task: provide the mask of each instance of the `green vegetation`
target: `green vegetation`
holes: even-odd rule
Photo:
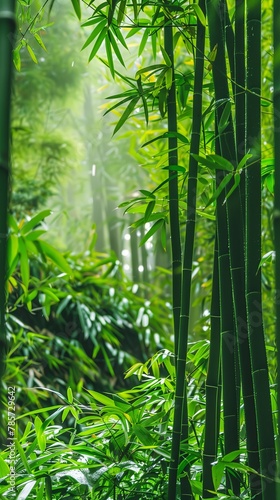
[[[166,500],[235,499],[276,500],[279,495],[279,386],[280,270],[279,83],[280,77],[279,2],[267,0],[212,0],[160,2],[138,0],[113,2],[34,0],[3,1],[0,8],[0,55],[7,63],[0,77],[0,173],[1,177],[0,300],[1,429],[0,496],[4,499]],[[14,82],[11,86],[12,48],[14,59]],[[16,35],[14,31],[14,8],[17,21]],[[12,166],[11,184],[8,177],[10,162]]]

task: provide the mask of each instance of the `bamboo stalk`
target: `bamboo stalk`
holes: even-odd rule
[[[276,320],[276,329],[275,333],[277,352],[277,391],[277,407],[278,405],[277,421],[278,433],[276,442],[277,448],[277,498],[280,498],[280,410],[280,323],[280,34],[279,30],[280,22],[280,3],[276,0],[274,2],[273,24],[274,38],[274,126],[274,145],[275,167],[274,206],[274,233],[275,255],[275,286],[276,292],[275,296]]]
[[[205,387],[206,391],[205,429],[204,447],[203,454],[203,498],[215,498],[217,494],[213,493],[214,489],[212,474],[212,464],[217,458],[217,454],[220,418],[220,398],[221,394],[220,385],[221,346],[220,337],[220,313],[219,280],[217,235],[215,241],[212,287],[211,309],[210,313],[211,319],[211,324],[210,347],[207,374]]]
[[[253,156],[248,163],[246,171],[246,243],[245,247],[246,259],[246,292],[248,332],[252,366],[252,370],[257,426],[260,461],[260,471],[262,475],[262,500],[274,500],[276,496],[274,478],[275,450],[269,383],[262,315],[261,276],[259,265],[261,257],[261,123],[260,103],[261,83],[261,0],[247,0],[247,87],[248,91],[246,96],[247,134],[247,146]]]
[[[196,212],[197,182],[197,162],[190,153],[187,197],[187,217],[184,250],[182,278],[181,307],[179,338],[176,376],[175,403],[173,429],[171,459],[169,473],[168,500],[174,499],[174,492],[176,488],[177,474],[180,452],[180,439],[182,431],[182,438],[186,443],[188,439],[188,420],[187,403],[185,381],[186,359],[188,336],[191,290],[191,278],[192,274]],[[195,68],[193,102],[192,132],[191,137],[190,152],[198,154],[199,150],[202,115],[202,91],[204,67],[205,28],[198,19],[197,26]],[[181,485],[181,499],[193,499],[190,483],[186,479],[187,475]],[[205,0],[200,0],[199,5],[202,11],[205,13]]]
[[[229,245],[229,213],[225,206],[221,195],[217,201],[217,227],[219,259],[221,327],[222,345],[222,385],[224,416],[224,440],[225,454],[239,448],[239,400],[240,396],[236,329],[235,325],[232,286],[230,267],[230,257],[231,249]],[[210,43],[211,47],[218,46],[216,59],[213,63],[213,77],[216,101],[229,102],[229,91],[228,87],[224,37],[225,33],[225,28],[223,24],[224,19],[220,17],[220,5],[219,0],[207,0],[207,9]],[[232,119],[230,115],[228,124],[219,136],[220,142],[220,152],[223,157],[235,164],[235,142]],[[240,490],[239,480],[227,475],[227,487],[232,489],[237,496]],[[225,171],[217,171],[216,180],[217,188],[225,174]],[[217,122],[219,124],[225,104],[217,107]]]
[[[6,308],[6,270],[7,248],[7,220],[8,204],[9,182],[10,158],[10,111],[11,95],[12,73],[12,60],[13,38],[15,30],[15,0],[2,0],[0,4],[0,57],[1,61],[0,82],[0,184],[1,188],[0,205],[0,386],[1,395],[0,400],[0,413],[2,422],[0,425],[1,431],[1,445],[6,436],[6,426],[3,426],[3,418],[5,414],[3,407],[4,400],[6,402],[3,392],[2,379],[5,372],[5,361],[7,344],[5,318]]]
[[[171,255],[172,253],[172,293],[173,315],[174,328],[175,350],[175,355],[177,358],[178,349],[179,329],[181,300],[179,291],[181,288],[181,269],[182,265],[181,244],[179,214],[178,185],[178,175],[169,169],[169,203],[170,225]],[[167,19],[164,28],[164,47],[168,55],[171,62],[171,66],[173,73],[173,78],[172,85],[169,91],[167,99],[167,110],[168,132],[177,132],[176,85],[175,87],[174,69],[173,34],[172,22]],[[178,144],[177,137],[168,137],[168,166],[178,165]]]

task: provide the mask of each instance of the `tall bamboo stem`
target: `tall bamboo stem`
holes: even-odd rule
[[[179,290],[181,289],[181,271],[182,263],[181,244],[179,214],[178,185],[178,176],[170,168],[169,173],[169,203],[170,225],[170,233],[172,260],[172,293],[173,315],[174,327],[175,349],[175,356],[177,356],[178,350],[179,328],[181,302]],[[164,27],[164,47],[170,59],[173,73],[173,78],[172,85],[169,91],[167,99],[167,110],[168,132],[177,132],[176,88],[175,84],[174,71],[173,33],[172,22],[166,18],[166,23]],[[178,165],[178,144],[177,137],[168,137],[168,162],[169,166]]]
[[[5,435],[7,426],[3,426],[3,419],[4,413],[3,408],[5,403],[2,382],[2,378],[5,372],[5,361],[7,345],[5,320],[6,302],[6,270],[7,236],[7,220],[10,159],[9,153],[10,139],[10,113],[12,74],[12,60],[13,38],[15,30],[15,0],[2,0],[0,3],[0,58],[1,62],[0,81],[0,185],[1,189],[0,202],[0,386],[1,395],[0,408],[1,421],[0,424],[1,445]]]
[[[246,257],[246,290],[248,330],[252,367],[252,372],[256,410],[257,429],[260,460],[260,471],[262,475],[262,500],[274,500],[276,496],[274,478],[275,448],[267,362],[263,327],[261,287],[261,273],[259,267],[261,256],[261,123],[260,103],[261,83],[261,0],[247,0],[247,87],[248,91],[246,96],[247,136],[247,147],[253,155],[248,164],[246,171],[246,243],[245,247]]]
[[[205,388],[206,393],[205,434],[203,456],[203,498],[215,498],[214,488],[212,473],[212,464],[217,458],[217,453],[220,418],[220,397],[221,393],[219,384],[220,384],[221,345],[220,338],[220,310],[218,257],[218,244],[216,235],[215,243],[213,273],[212,282],[211,317],[211,328],[209,358]]]
[[[169,474],[168,497],[169,500],[174,499],[174,492],[176,488],[178,463],[180,454],[180,447],[181,431],[183,440],[187,442],[188,436],[188,418],[185,382],[186,358],[189,322],[191,289],[191,280],[193,264],[194,238],[195,232],[197,185],[197,162],[190,153],[190,156],[187,195],[187,217],[184,250],[182,277],[181,312],[177,363],[174,418],[170,470]],[[197,31],[196,48],[193,105],[192,130],[191,137],[190,152],[198,155],[199,150],[202,115],[202,91],[204,67],[204,58],[205,28],[198,20],[197,25]],[[193,497],[189,481],[182,484],[181,499],[192,499]],[[200,0],[199,5],[205,14],[205,0]]]

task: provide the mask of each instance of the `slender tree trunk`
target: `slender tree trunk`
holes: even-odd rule
[[[3,418],[6,412],[7,397],[4,392],[2,382],[2,378],[5,372],[5,360],[7,349],[6,327],[5,323],[6,301],[6,273],[7,251],[7,219],[9,190],[10,148],[10,116],[11,96],[12,74],[12,53],[15,29],[15,0],[2,0],[0,4],[0,58],[1,62],[0,81],[0,183],[1,190],[0,201],[0,385],[0,413],[1,417],[0,426],[0,437],[2,446],[6,437],[6,427],[3,423]]]
[[[247,84],[246,105],[247,127],[247,147],[253,155],[248,163],[246,172],[246,290],[248,332],[252,366],[252,372],[256,413],[258,440],[260,460],[260,471],[263,475],[262,480],[262,500],[274,500],[276,496],[274,479],[275,449],[267,362],[263,327],[261,287],[261,272],[259,268],[261,257],[261,128],[260,102],[261,82],[261,0],[247,0]]]

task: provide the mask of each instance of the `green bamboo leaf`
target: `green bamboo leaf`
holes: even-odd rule
[[[173,70],[174,69],[170,68],[166,71],[165,78],[167,91],[168,90],[171,88],[173,81]]]
[[[144,95],[143,90],[141,79],[141,77],[137,79],[137,84],[139,92],[141,96],[142,101],[144,110],[146,124],[148,125],[149,119],[148,107],[147,102]]]
[[[134,364],[132,367],[125,372],[125,377],[124,377],[125,379],[136,373],[138,370],[138,369],[144,364],[139,362],[139,363]]]
[[[113,110],[120,106],[126,102],[131,101],[133,95],[134,96],[136,97],[136,95],[134,92],[131,96],[131,93],[129,96],[122,100],[117,103],[108,109],[104,114],[104,116]]]
[[[102,17],[100,22],[99,23],[95,28],[82,47],[81,51],[82,50],[85,49],[98,35],[104,28],[106,26],[107,22],[107,20]]]
[[[20,71],[21,69],[21,59],[20,52],[22,45],[23,44],[20,44],[14,49],[13,54],[13,62],[15,67],[17,71]]]
[[[210,220],[215,221],[216,219],[217,218],[213,215],[206,212],[202,211],[198,209],[197,208],[196,213],[199,215]]]
[[[36,484],[36,481],[32,480],[27,482],[24,487],[18,495],[17,498],[17,500],[24,500],[28,499],[30,493]]]
[[[21,236],[18,239],[20,258],[20,263],[21,275],[22,281],[27,290],[28,289],[30,276],[29,260],[28,257],[26,245],[24,240]]]
[[[150,446],[154,445],[155,441],[151,434],[143,425],[139,424],[135,424],[132,428],[132,430],[139,440],[144,446]]]
[[[167,66],[171,68],[172,64],[170,58],[167,53],[163,46],[161,45],[160,44],[160,48],[165,62]]]
[[[124,48],[128,50],[128,48],[124,38],[121,31],[115,22],[111,26],[111,28],[119,42],[123,45]]]
[[[35,216],[23,225],[21,229],[21,234],[24,235],[25,235],[41,222],[44,219],[52,213],[52,211],[47,209],[42,211]]]
[[[38,33],[33,33],[33,35],[38,44],[46,51],[47,51],[46,46],[45,46],[43,41]]]
[[[3,478],[8,475],[10,474],[10,469],[9,467],[1,456],[0,457],[0,477]]]
[[[30,56],[34,63],[38,64],[38,61],[36,56],[31,46],[27,43],[26,42],[26,46]]]
[[[205,208],[206,208],[214,202],[222,192],[223,190],[230,181],[232,178],[232,174],[228,173],[223,179],[216,190],[215,191],[213,195],[206,205]]]
[[[144,31],[144,33],[140,43],[138,52],[138,56],[140,56],[144,50],[150,33],[150,29],[148,28],[147,27]]]
[[[202,10],[198,4],[193,3],[191,6],[193,11],[194,11],[201,24],[205,27],[206,27],[206,19],[204,14]]]
[[[126,6],[126,0],[121,0],[119,7],[117,19],[117,24],[120,26],[124,18]]]
[[[186,172],[186,168],[182,166],[176,165],[169,165],[162,168],[162,170],[176,171],[179,172],[184,173]]]
[[[98,37],[90,54],[88,61],[90,62],[95,56],[105,38],[107,34],[108,29],[106,25],[102,30]]]
[[[163,70],[162,70],[158,76],[156,81],[154,85],[155,89],[153,92],[153,96],[157,96],[161,87],[163,86],[163,82],[166,76],[166,74],[168,70],[169,69],[165,66]],[[166,87],[167,89],[167,86]]]
[[[97,401],[101,403],[106,406],[115,406],[115,402],[110,398],[98,392],[91,390],[87,390],[92,397]]]
[[[234,168],[231,162],[219,155],[215,154],[212,154],[207,156],[207,157],[212,159],[219,165],[216,168],[227,171],[232,172]]]
[[[243,158],[242,158],[238,164],[237,169],[238,170],[242,170],[248,159],[250,159],[253,155],[249,153],[245,154]]]
[[[66,273],[70,275],[72,274],[72,270],[63,255],[48,243],[47,242],[42,240],[38,240],[37,243],[42,254],[43,254],[50,258],[57,266],[59,268]]]
[[[122,115],[116,126],[114,130],[113,135],[115,135],[118,130],[122,127],[128,118],[135,108],[137,103],[138,103],[140,96],[135,97],[137,98],[133,98]]]
[[[120,51],[117,43],[114,37],[114,36],[111,31],[108,31],[108,35],[112,46],[115,54],[117,57],[119,61],[122,65],[124,68],[125,66],[125,64]]]
[[[32,470],[31,470],[30,466],[26,457],[26,454],[18,440],[16,440],[16,447],[21,459],[21,461],[24,467],[29,474],[32,474]]]
[[[46,233],[46,230],[33,230],[33,231],[28,233],[25,237],[25,241],[33,241],[37,240],[40,236]]]
[[[95,14],[95,16],[88,19],[89,20],[81,24],[81,27],[85,27],[90,26],[96,24],[100,22],[100,20],[106,20],[104,16],[105,15],[96,16]]]
[[[18,238],[16,235],[12,234],[10,234],[8,239],[7,250],[8,264],[9,268],[11,267],[13,263],[16,258],[18,259],[18,251],[19,249]]]
[[[223,131],[224,131],[228,124],[231,113],[231,104],[229,100],[225,105],[220,119],[218,125],[218,131],[220,135]]]
[[[229,161],[222,157],[218,155],[214,154],[208,155],[205,157],[203,157],[199,155],[191,153],[195,160],[202,165],[205,166],[211,170],[218,170],[216,169],[222,170],[233,171],[233,166]]]
[[[141,74],[148,73],[148,72],[151,73],[156,71],[160,69],[165,69],[166,67],[166,65],[162,64],[153,64],[155,65],[148,66],[137,71],[135,75],[136,80]]]
[[[73,402],[73,395],[71,387],[68,387],[67,390],[67,398],[70,404],[74,403]]]
[[[147,222],[151,219],[149,219],[154,209],[155,205],[155,200],[153,200],[149,202],[146,209],[144,217],[145,222]]]
[[[240,179],[241,177],[239,172],[236,172],[234,176],[234,183],[230,190],[226,195],[225,200],[224,198],[223,204],[225,204],[227,200],[238,186],[240,183]]]
[[[158,220],[153,224],[153,225],[148,231],[145,236],[141,239],[139,246],[141,246],[145,244],[155,233],[157,231],[161,228],[164,222],[164,219],[162,218]]]
[[[109,36],[106,36],[105,39],[105,45],[108,62],[111,74],[114,80],[115,75],[114,70],[114,65],[113,58]]]
[[[144,190],[140,190],[138,191],[146,197],[150,198],[155,199],[155,195],[151,192],[147,190],[146,190],[142,189]]]
[[[141,147],[144,147],[158,140],[163,139],[170,138],[174,137],[178,139],[185,144],[188,144],[189,146],[189,141],[186,137],[181,134],[177,132],[165,132],[165,133],[150,140],[144,143]]]
[[[137,28],[133,28],[129,29],[127,36],[126,34],[126,39],[127,39],[133,36],[137,33],[142,30],[142,27],[135,27]]]
[[[81,13],[80,0],[71,0],[73,7],[77,16],[80,21],[81,18]]]

